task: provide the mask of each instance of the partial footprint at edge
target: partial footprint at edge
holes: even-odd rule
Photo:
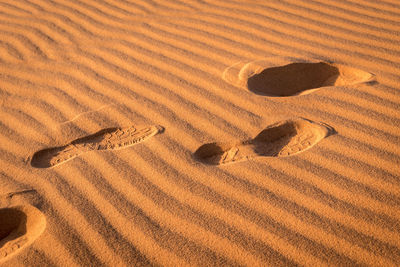
[[[68,144],[63,146],[50,148],[38,151],[33,156],[31,162],[31,166],[38,168],[46,168],[53,167],[72,159],[83,153],[95,150],[113,150],[125,148],[139,143],[155,135],[164,131],[164,128],[160,126],[150,126],[137,129],[133,126],[128,128],[109,128],[101,130],[94,134],[81,138],[75,140]]]
[[[258,134],[254,139],[243,141],[235,144],[223,143],[211,143],[203,145],[196,150],[194,155],[198,160],[207,164],[216,165],[237,162],[261,156],[270,157],[282,157],[291,156],[302,152],[310,148],[326,137],[335,132],[333,128],[327,125],[301,118],[297,118],[276,123],[269,126]]]
[[[240,62],[226,69],[223,74],[223,79],[229,83],[248,90],[260,95],[276,97],[281,97],[308,94],[322,87],[333,86],[346,86],[373,81],[376,77],[368,72],[347,66],[319,61],[300,61],[277,57],[269,59],[255,61],[247,63]]]
[[[0,209],[0,264],[17,254],[25,248],[32,244],[43,232],[46,226],[46,219],[42,212],[30,205],[10,207]]]

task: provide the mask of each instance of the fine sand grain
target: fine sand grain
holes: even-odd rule
[[[395,0],[125,0],[0,0],[0,266],[295,266],[398,266],[400,257],[400,2]]]

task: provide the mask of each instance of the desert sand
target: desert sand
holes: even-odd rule
[[[321,266],[397,266],[400,260],[400,2],[395,0],[97,0],[0,0],[0,266]]]

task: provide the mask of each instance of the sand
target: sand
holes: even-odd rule
[[[282,1],[232,0],[73,0],[0,0],[0,266],[7,266],[281,266],[301,265],[312,266],[396,266],[400,261],[400,4],[397,0],[286,0]]]

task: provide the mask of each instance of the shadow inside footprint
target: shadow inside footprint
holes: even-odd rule
[[[37,151],[33,156],[31,162],[31,166],[37,168],[47,168],[56,166],[74,158],[85,152],[96,150],[111,150],[120,149],[137,144],[155,135],[164,131],[164,127],[158,126],[150,126],[139,128],[132,127],[124,128],[109,128],[101,130],[94,134],[77,139],[64,146],[50,148]]]
[[[17,254],[23,248],[29,245],[41,235],[45,228],[46,224],[46,220],[44,215],[39,210],[34,207],[29,205],[19,206],[0,209],[0,263],[1,263],[13,255]]]
[[[278,97],[283,97],[307,94],[312,92],[322,87],[333,86],[346,86],[373,81],[375,76],[368,72],[358,69],[342,65],[324,62],[293,62],[277,57],[276,62],[286,62],[281,65],[271,65],[270,60],[260,60],[247,63],[241,62],[235,64],[224,71],[222,78],[229,83],[246,89],[254,93],[265,96]]]
[[[293,63],[285,66],[269,68],[264,70],[260,73],[254,75],[248,79],[248,89],[253,92],[258,94],[272,96],[289,96],[296,95],[304,91],[325,86],[334,86],[336,81],[340,75],[339,69],[335,66],[321,62],[319,63]]]
[[[211,143],[203,145],[196,150],[194,154],[196,159],[207,164],[217,165],[236,162],[261,156],[272,157],[278,157],[291,156],[304,151],[310,148],[326,137],[334,132],[333,128],[327,125],[310,121],[302,118],[279,122],[268,127],[262,131],[253,139],[240,142],[235,144],[223,143]]]
[[[7,237],[12,236],[13,238],[17,238],[22,235],[26,234],[26,220],[27,222],[26,214],[20,210],[16,209],[8,208],[3,208],[5,209],[0,209],[0,249],[2,246],[1,241],[5,239]]]

